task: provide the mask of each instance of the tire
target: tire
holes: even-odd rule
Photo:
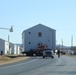
[[[44,55],[43,58],[45,58]]]
[[[54,58],[54,56],[53,56],[50,58]]]

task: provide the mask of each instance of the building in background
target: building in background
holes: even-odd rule
[[[55,49],[56,45],[56,30],[48,27],[44,25],[40,24],[37,25],[32,27],[28,29],[23,31],[22,36],[22,43],[23,51],[36,50],[37,50],[39,45],[44,45],[51,49]]]
[[[3,54],[8,54],[9,50],[9,45],[8,41],[6,41],[0,38],[0,54],[2,50]]]
[[[21,54],[20,46],[19,46],[7,41],[0,38],[0,55],[2,51],[4,55],[9,54]]]

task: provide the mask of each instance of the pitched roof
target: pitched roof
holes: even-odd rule
[[[42,26],[52,29],[50,30],[55,30],[56,32],[56,30],[47,26],[40,23],[36,25],[27,29],[22,32],[22,34],[27,30],[38,26]]]

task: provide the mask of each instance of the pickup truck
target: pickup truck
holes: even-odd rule
[[[54,58],[54,53],[52,49],[44,49],[43,52],[43,58],[48,57]]]

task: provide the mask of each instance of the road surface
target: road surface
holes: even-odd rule
[[[42,57],[31,57],[31,58],[24,61],[12,64],[3,66],[0,66],[0,75],[76,75],[76,58],[65,56],[61,56],[61,58],[58,58],[56,55],[54,59],[48,58],[43,59]]]

